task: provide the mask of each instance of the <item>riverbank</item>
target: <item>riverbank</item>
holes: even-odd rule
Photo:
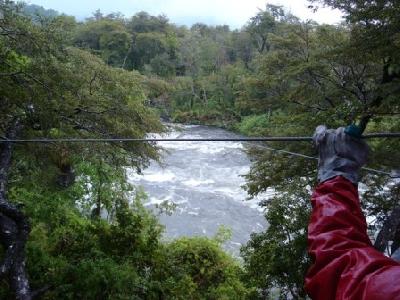
[[[172,113],[172,116],[168,117],[168,121],[173,123],[189,125],[198,125],[211,126],[223,129],[246,136],[260,136],[268,125],[269,121],[269,115],[265,114],[245,116],[243,117],[232,115],[225,115],[221,113],[215,113],[210,115],[206,114],[201,114],[195,111],[185,112],[179,112]]]

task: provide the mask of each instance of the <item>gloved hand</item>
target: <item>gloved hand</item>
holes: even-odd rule
[[[366,163],[369,151],[368,145],[362,139],[353,137],[345,133],[345,128],[331,129],[328,130],[325,126],[321,125],[316,128],[313,138],[316,147],[319,153],[318,172],[318,179],[320,183],[340,175],[346,178],[355,184],[357,184],[359,179],[359,169]]]

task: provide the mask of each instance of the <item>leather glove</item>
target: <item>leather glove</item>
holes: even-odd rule
[[[318,169],[318,180],[320,183],[340,175],[346,178],[355,184],[357,184],[359,179],[359,169],[366,163],[369,151],[368,145],[361,138],[357,138],[345,133],[345,128],[343,127],[336,129],[328,129],[324,126],[320,125],[316,129],[313,139],[319,154]]]

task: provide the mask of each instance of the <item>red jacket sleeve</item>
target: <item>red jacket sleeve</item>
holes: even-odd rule
[[[313,300],[347,299],[358,300],[373,300],[400,299],[400,264],[391,259],[374,249],[367,234],[367,227],[364,215],[361,210],[356,186],[346,179],[340,176],[320,184],[313,193],[312,200],[313,211],[308,229],[308,235],[309,251],[314,263],[308,272],[305,282],[305,289]]]

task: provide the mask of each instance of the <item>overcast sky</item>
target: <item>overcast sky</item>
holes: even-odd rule
[[[333,24],[341,21],[341,16],[339,12],[324,8],[319,9],[317,13],[313,13],[308,7],[308,0],[217,0],[116,0],[27,0],[28,3],[40,5],[46,8],[51,8],[70,15],[73,15],[80,19],[90,16],[96,9],[100,9],[103,13],[120,12],[129,17],[140,11],[146,11],[153,15],[165,14],[173,23],[189,26],[197,22],[201,22],[211,25],[229,25],[233,28],[239,28],[245,24],[249,19],[257,13],[258,9],[265,8],[266,3],[284,5],[289,12],[303,19],[313,19],[320,23],[324,23]]]

